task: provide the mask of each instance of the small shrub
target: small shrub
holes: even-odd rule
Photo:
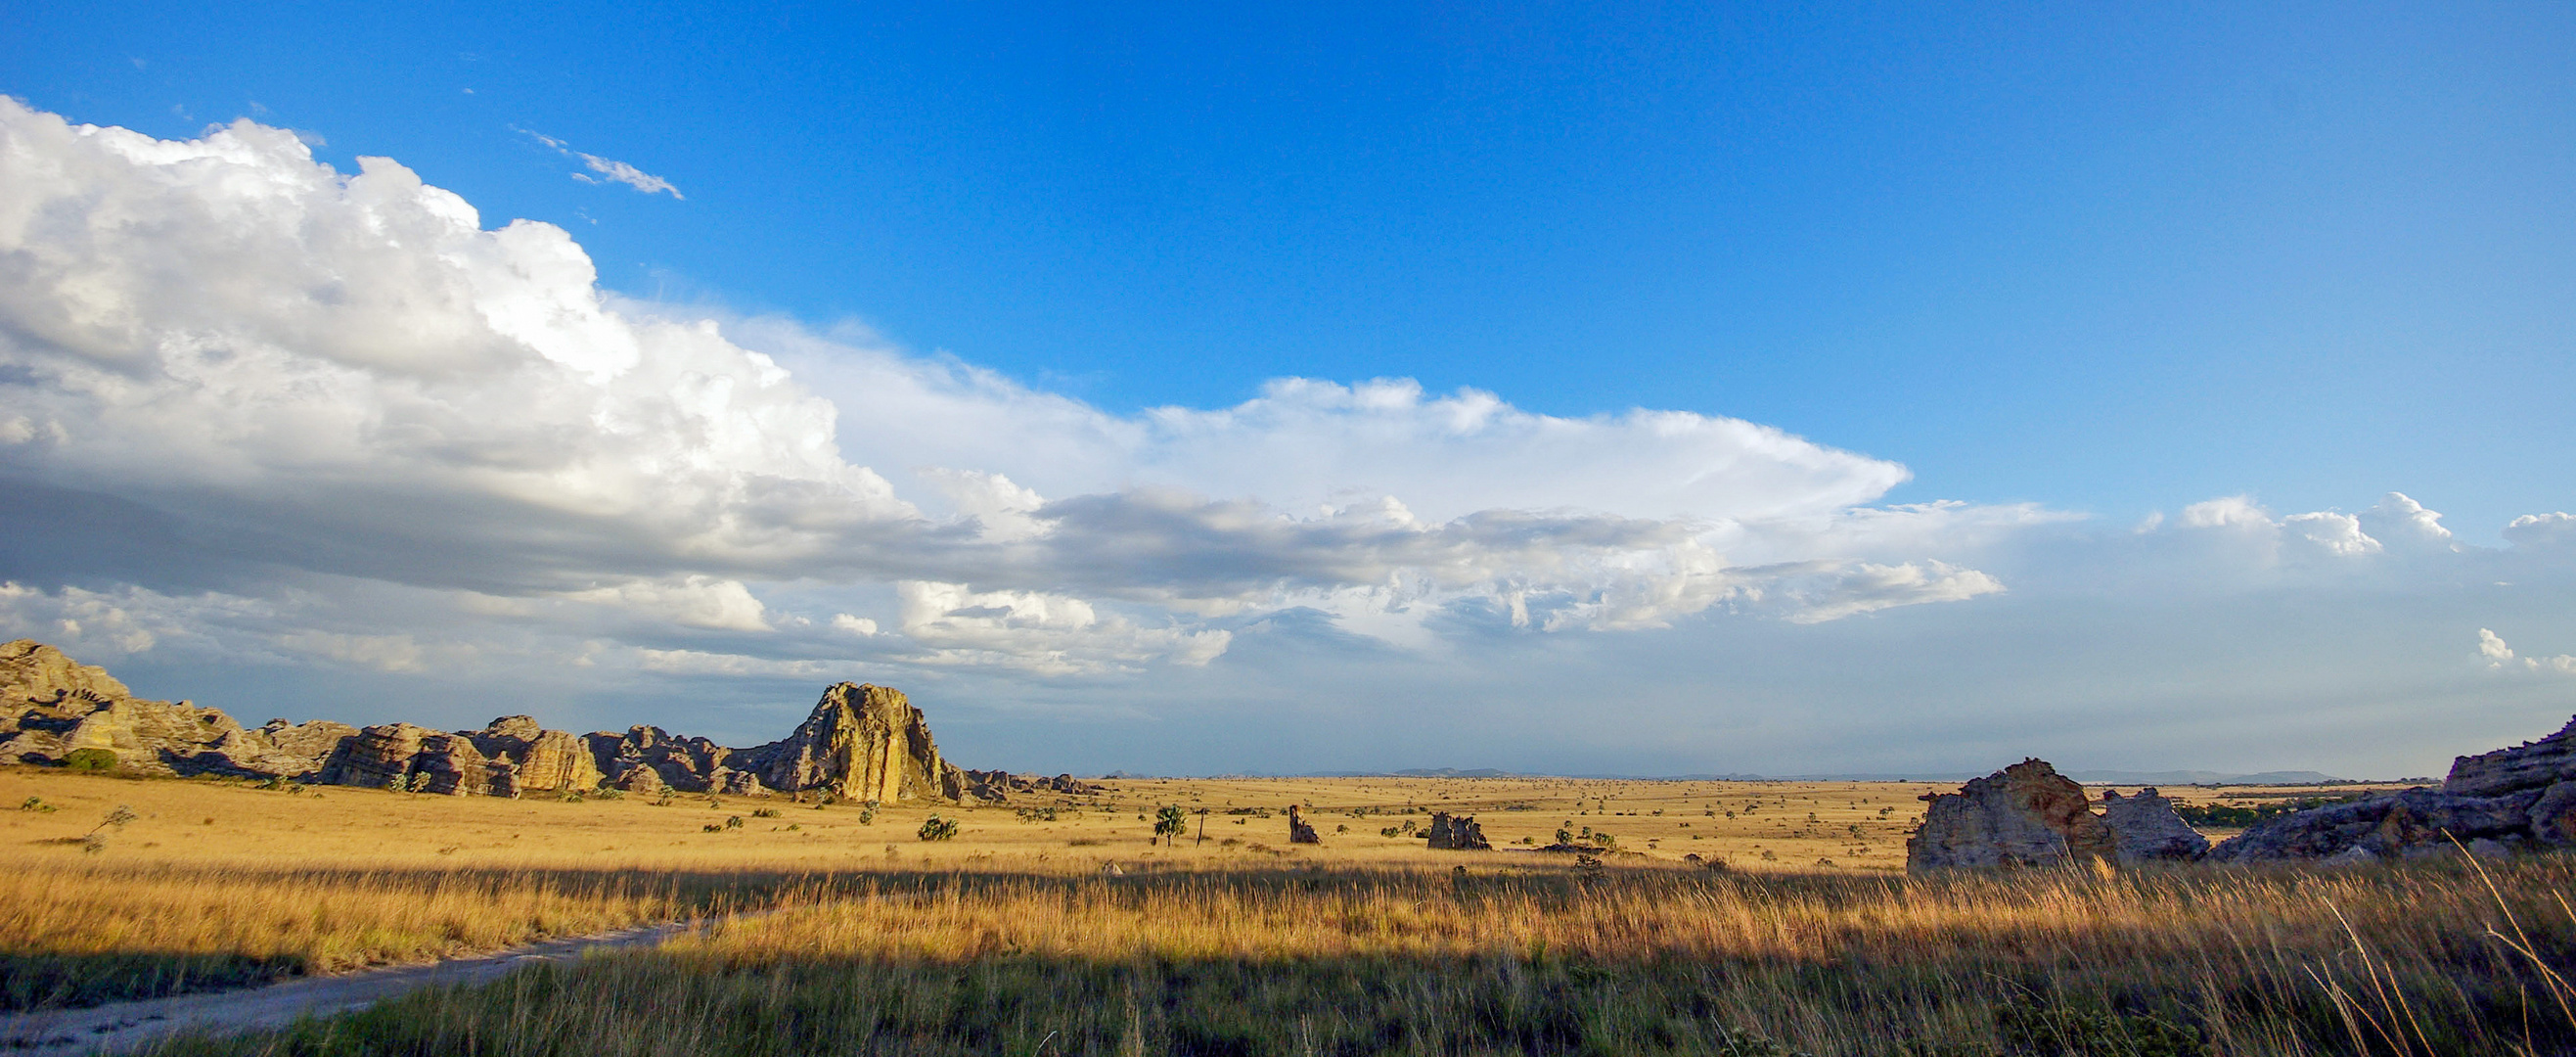
[[[744,823],[741,816],[729,816],[723,824],[724,829],[739,829],[743,827]]]
[[[20,805],[19,810],[27,812],[50,813],[58,810],[56,806],[43,802],[40,797],[30,796]]]
[[[580,790],[568,787],[557,790],[556,798],[559,802],[574,803],[580,803],[585,799],[583,794]]]
[[[101,748],[82,748],[66,753],[62,763],[66,769],[83,772],[104,772],[116,770],[119,759],[112,750]]]
[[[956,821],[933,815],[924,822],[917,832],[918,839],[926,842],[951,840],[960,832],[960,824]]]
[[[780,812],[773,808],[764,807],[755,809],[752,813],[752,817],[757,818],[775,818],[780,817]]]
[[[1048,807],[1023,807],[1015,810],[1015,816],[1024,823],[1055,822],[1058,818],[1058,809],[1049,805]]]
[[[873,805],[868,806],[863,807],[858,817],[858,821],[863,825],[873,825],[876,813]]]
[[[619,800],[624,797],[625,792],[612,786],[603,785],[592,791],[589,795],[601,800],[610,801]]]
[[[711,833],[719,833],[724,831],[723,825],[710,823],[702,826],[702,832]]]

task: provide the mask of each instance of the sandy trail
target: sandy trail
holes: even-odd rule
[[[671,922],[587,936],[554,939],[482,956],[332,976],[305,978],[253,989],[182,995],[78,1009],[33,1012],[0,1017],[0,1048],[55,1054],[126,1053],[183,1030],[200,1029],[221,1034],[280,1028],[305,1015],[322,1016],[353,1011],[425,986],[484,983],[531,963],[572,958],[590,950],[653,946],[693,926],[691,922]]]

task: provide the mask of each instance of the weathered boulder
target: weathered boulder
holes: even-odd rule
[[[1930,806],[1922,823],[1908,842],[1908,870],[1919,871],[1944,868],[2038,866],[2115,855],[2114,834],[2093,811],[2083,786],[2058,774],[2048,762],[2030,758],[1965,784],[1957,794],[1926,794]]]
[[[2171,804],[2152,786],[2131,797],[2123,797],[2115,791],[2104,791],[2102,823],[2112,832],[2114,853],[2121,862],[2187,860],[2196,858],[2210,849],[2210,841],[2187,824]]]
[[[598,787],[605,778],[588,744],[580,737],[564,731],[544,730],[532,716],[498,717],[471,738],[476,749],[488,759],[513,765],[509,778],[512,792],[569,790],[586,791]]]
[[[1320,838],[1314,827],[1303,820],[1300,805],[1289,805],[1288,812],[1289,844],[1320,844]]]
[[[2530,829],[2534,840],[2551,845],[2576,844],[2576,781],[2562,781],[2549,786],[2534,803],[2529,813]]]
[[[2489,797],[2528,790],[2543,789],[2562,781],[2576,780],[2576,719],[2572,719],[2564,728],[2539,740],[2474,756],[2457,757],[2441,789],[2444,793],[2473,797]]]
[[[1453,816],[1444,812],[1434,812],[1429,826],[1425,831],[1429,848],[1445,850],[1490,850],[1491,846],[1475,819],[1470,816]]]

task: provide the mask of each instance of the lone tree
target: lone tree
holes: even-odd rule
[[[1164,838],[1167,846],[1171,846],[1173,840],[1187,829],[1186,812],[1177,805],[1168,805],[1157,809],[1153,834]]]

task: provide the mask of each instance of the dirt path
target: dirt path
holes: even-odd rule
[[[682,922],[643,926],[590,936],[556,939],[473,958],[297,980],[254,989],[206,993],[118,1003],[82,1009],[25,1013],[0,1018],[0,1048],[55,1054],[123,1053],[183,1030],[202,1029],[220,1034],[280,1028],[305,1015],[322,1016],[353,1011],[424,986],[484,983],[532,962],[567,959],[593,949],[653,946],[691,926]]]

